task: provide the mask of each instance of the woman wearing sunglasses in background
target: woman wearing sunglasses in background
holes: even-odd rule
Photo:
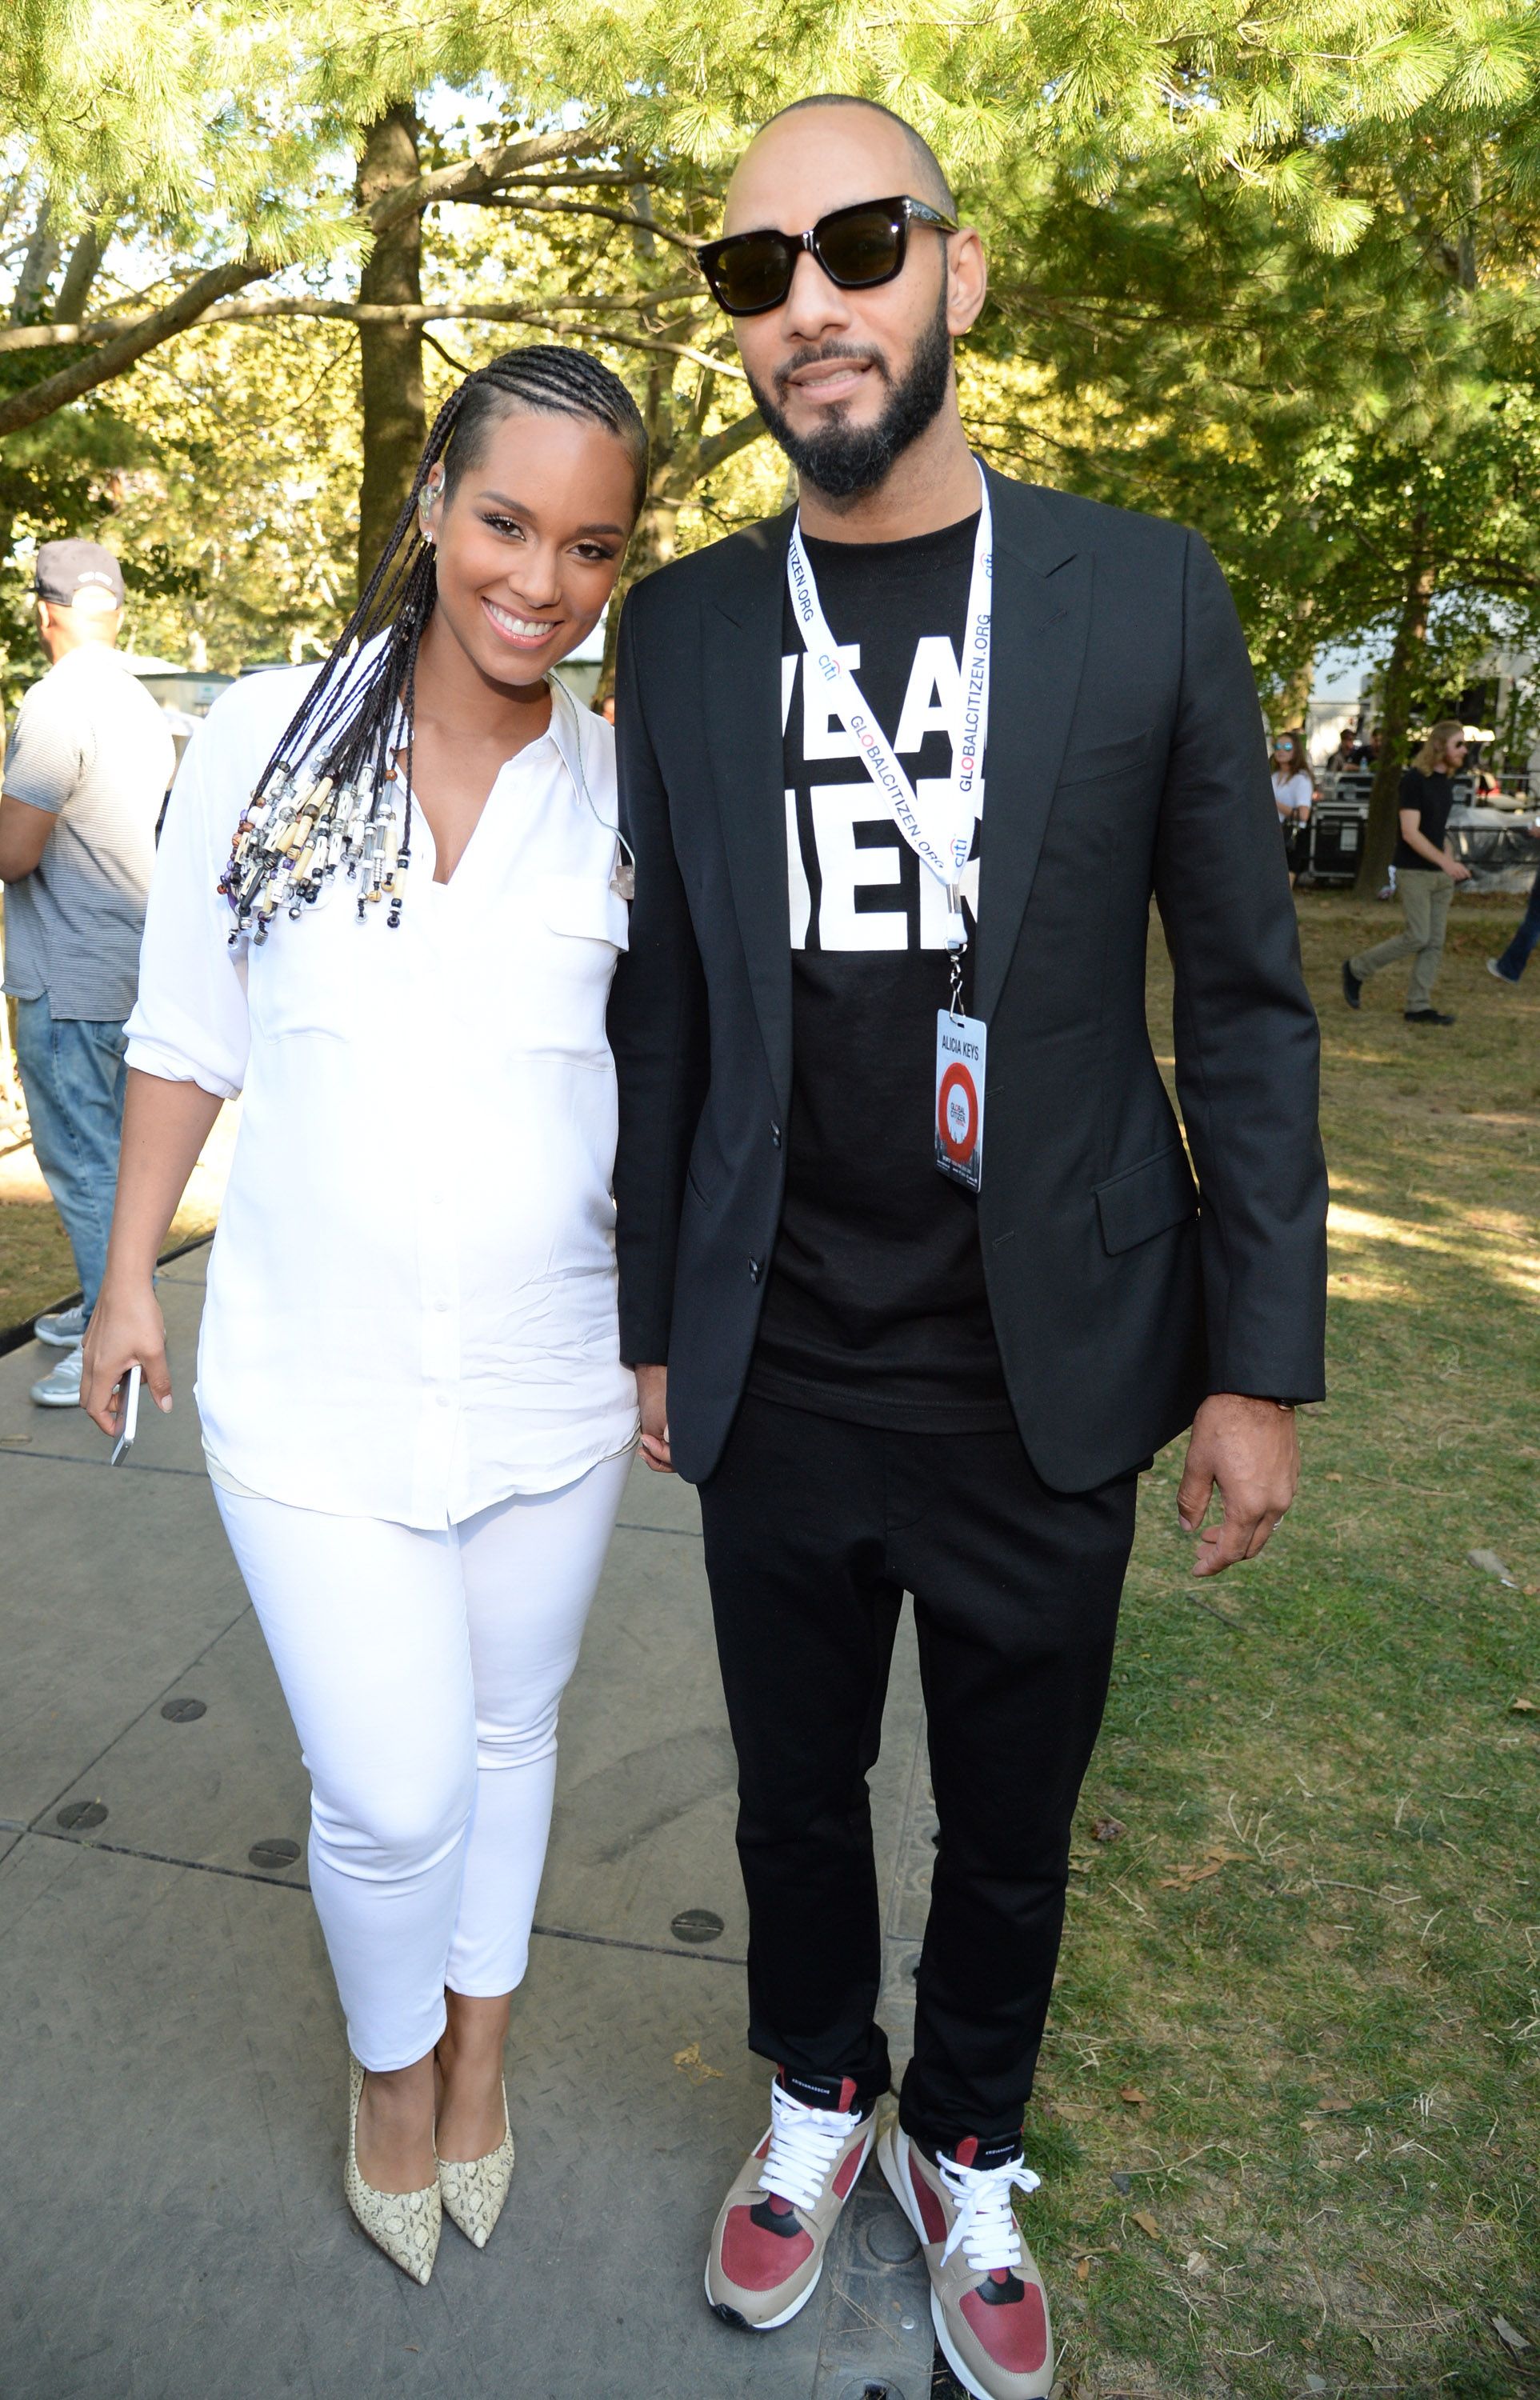
[[[549,672],[594,627],[611,593],[646,483],[646,434],[624,385],[586,355],[539,347],[506,354],[462,384],[435,423],[388,550],[326,665],[238,682],[197,732],[176,785],[149,904],[109,1266],[85,1354],[85,1404],[105,1431],[117,1427],[121,1380],[135,1360],[162,1408],[171,1404],[153,1263],[187,1177],[224,1099],[244,1093],[243,1120],[208,1280],[197,1395],[218,1506],[294,1719],[312,1782],[311,1884],[346,2016],[353,2064],[345,2193],[363,2230],[417,2282],[430,2275],[443,2211],[483,2246],[505,2199],[514,2157],[500,2072],[512,1989],[521,1982],[552,1813],[558,1709],[608,1541],[636,1430],[635,1381],[618,1357],[611,1181],[617,1105],[604,1008],[628,922],[610,729],[567,698]]]

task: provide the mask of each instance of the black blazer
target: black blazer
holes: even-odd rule
[[[1304,986],[1254,680],[1229,589],[1204,541],[1179,526],[988,474],[994,522],[993,649],[974,1008],[988,1021],[987,1154],[978,1215],[990,1307],[1011,1399],[1029,1459],[1051,1487],[1082,1491],[1133,1468],[1183,1427],[1210,1390],[1303,1400],[1322,1395],[1327,1182],[1317,1127],[1318,1029]],[[633,588],[620,624],[617,716],[622,820],[636,858],[636,896],[608,1016],[620,1091],[617,1195],[621,1354],[629,1363],[668,1363],[673,1458],[691,1481],[711,1474],[743,1392],[782,1207],[792,1066],[792,986],[779,674],[789,514],[673,564]],[[1145,1024],[1145,949],[1153,893],[1175,963],[1176,1074],[1196,1184]]]

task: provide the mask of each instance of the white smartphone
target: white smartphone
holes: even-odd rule
[[[116,1466],[120,1462],[133,1443],[136,1434],[142,1378],[142,1367],[136,1360],[129,1370],[124,1395],[122,1427],[111,1454],[109,1465]]]

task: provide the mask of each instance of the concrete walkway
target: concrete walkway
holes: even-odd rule
[[[715,1667],[694,1497],[687,1487],[634,1475],[565,1717],[556,1826],[527,1982],[515,2002],[509,2089],[520,2159],[512,2196],[489,2250],[479,2256],[447,2225],[432,2284],[418,2291],[366,2243],[339,2198],[346,2081],[344,2034],[304,1879],[307,1790],[290,1725],[203,1476],[190,1385],[205,1252],[176,1261],[162,1284],[179,1405],[169,1423],[146,1409],[133,1457],[116,1472],[85,1417],[30,1406],[35,1348],[0,1361],[0,2086],[6,2095],[0,2202],[6,2253],[0,2389],[10,2400],[369,2400],[394,2393],[501,2400],[929,2400],[934,2359],[923,2267],[873,2167],[848,2211],[824,2286],[799,2320],[771,2338],[735,2334],[710,2316],[700,2289],[704,2243],[722,2188],[767,2120],[765,2071],[743,2049],[745,1919],[732,1847],[732,1765]],[[887,1903],[888,2025],[900,2055],[932,1851],[918,1679],[907,1632],[896,1666],[874,1798]]]

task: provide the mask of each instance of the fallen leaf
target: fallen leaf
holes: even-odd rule
[[[1510,1702],[1509,1712],[1525,1713],[1535,1713],[1537,1703],[1524,1697],[1517,1697]]]
[[[1122,2194],[1126,2195],[1131,2192],[1133,2179],[1131,2174],[1120,2171],[1111,2171],[1110,2179],[1114,2188]]]
[[[1341,1483],[1344,1479],[1342,1473],[1334,1471],[1328,1471],[1323,1480]]]
[[[1080,2103],[1072,2103],[1055,2100],[1049,2104],[1055,2115],[1070,2122],[1089,2121],[1096,2120],[1100,2112],[1095,2105]]]
[[[1125,1826],[1114,1818],[1105,1817],[1095,1820],[1092,1829],[1092,1838],[1100,1843],[1110,1843],[1122,1837],[1125,1832]]]
[[[1187,2257],[1184,2263],[1184,2271],[1196,2275],[1206,2274],[1209,2269],[1209,2262],[1205,2255],[1195,2249]]]
[[[723,2072],[706,2064],[702,2057],[699,2040],[674,2054],[673,2063],[676,2068],[688,2073],[692,2080],[698,2084],[709,2080],[723,2080]]]
[[[1120,2090],[1118,2096],[1124,2102],[1131,2106],[1141,2107],[1148,2105],[1146,2096],[1138,2087],[1131,2085]]]
[[[1077,2279],[1083,2283],[1089,2280],[1090,2270],[1090,2259],[1083,2257],[1078,2263],[1075,2269]]]
[[[1152,2239],[1159,2239],[1159,2228],[1154,2217],[1148,2210],[1132,2211],[1133,2222]]]
[[[1484,1573],[1494,1576],[1509,1589],[1518,1589],[1517,1580],[1495,1552],[1485,1548],[1476,1548],[1466,1554],[1466,1561]]]
[[[1309,2393],[1324,2393],[1329,2388],[1326,2380],[1311,2371],[1305,2378],[1305,2389]]]
[[[1334,1926],[1311,1926],[1306,1929],[1306,1939],[1314,1946],[1323,1951],[1333,1950],[1340,1945],[1344,1936],[1342,1929]]]
[[[1500,2339],[1516,2354],[1530,2349],[1532,2345],[1504,2316],[1497,2314],[1492,2317],[1492,2324]]]
[[[1179,1866],[1172,1875],[1158,1879],[1159,1887],[1165,1889],[1187,1889],[1220,1873],[1226,1864],[1241,1861],[1244,1855],[1211,1848],[1205,1854],[1203,1861]]]
[[[1340,2099],[1319,2100],[1316,2105],[1323,2114],[1344,2113],[1351,2111],[1356,2105],[1353,2101]]]

